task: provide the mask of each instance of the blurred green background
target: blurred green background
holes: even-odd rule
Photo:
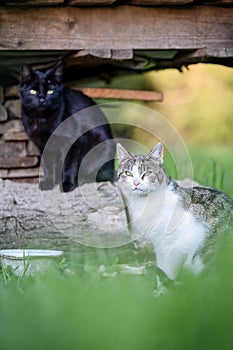
[[[217,65],[203,64],[196,64],[184,69],[182,73],[174,69],[150,72],[144,74],[118,78],[114,80],[111,86],[121,88],[144,89],[159,91],[164,92],[164,101],[160,102],[146,103],[145,105],[157,111],[174,125],[182,136],[185,142],[189,145],[194,145],[201,144],[214,146],[223,145],[233,145],[233,139],[232,135],[233,125],[233,72],[232,68]]]

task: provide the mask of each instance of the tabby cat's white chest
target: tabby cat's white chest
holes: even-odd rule
[[[128,196],[128,208],[131,220],[130,225],[134,235],[138,237],[142,236],[152,243],[156,252],[157,264],[170,278],[174,278],[180,265],[185,265],[195,272],[199,272],[202,268],[202,263],[197,257],[195,261],[195,255],[204,243],[206,230],[204,224],[198,222],[191,213],[183,208],[180,202],[179,197],[172,189],[168,188],[164,190],[152,192],[147,196],[136,196]]]

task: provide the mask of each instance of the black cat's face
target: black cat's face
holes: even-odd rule
[[[21,65],[20,80],[20,85],[19,87],[22,105],[26,107],[31,110],[36,110],[40,112],[50,110],[50,111],[54,110],[58,108],[60,104],[62,96],[63,85],[62,84],[62,65],[60,62],[55,68],[45,71],[45,72],[33,70],[29,65],[25,64]]]

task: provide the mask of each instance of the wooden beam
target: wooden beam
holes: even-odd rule
[[[7,7],[8,6],[44,6],[59,5],[65,2],[63,1],[65,0],[19,0],[10,0],[6,2]]]
[[[233,3],[233,0],[205,0],[204,3],[207,3],[211,5],[220,5],[218,6],[225,5],[231,5],[232,7]]]
[[[89,50],[104,49],[126,50],[131,49],[196,49],[205,47],[223,52],[223,47],[225,57],[233,56],[233,8],[220,8],[205,6],[199,6],[188,8],[152,8],[129,6],[117,6],[119,7],[87,8],[68,7],[62,8],[33,8],[29,9],[21,8],[15,8],[0,7],[0,50],[78,50],[85,49]]]
[[[182,5],[189,4],[194,2],[194,0],[143,0],[133,0],[129,3],[132,5],[145,6],[153,6],[168,5],[166,6],[173,5]]]
[[[81,91],[87,95],[93,98],[119,99],[128,100],[132,100],[153,101],[163,101],[163,94],[160,92],[150,91],[140,90],[118,89],[103,88],[81,87],[72,87],[72,89]]]
[[[125,3],[125,4],[143,6],[151,5],[155,6],[164,5],[181,5],[185,4],[192,3],[195,1],[193,0],[126,0],[123,2],[121,0],[121,3]],[[111,5],[118,2],[116,1],[118,0],[69,0],[67,4],[74,6],[94,6],[98,5],[100,6]]]
[[[116,0],[69,0],[68,3],[69,5],[76,6],[102,6],[111,5],[116,2],[118,1]]]

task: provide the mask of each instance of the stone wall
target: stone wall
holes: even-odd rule
[[[28,182],[37,183],[39,175],[39,165],[40,159],[38,150],[34,144],[30,141],[29,141],[24,129],[21,119],[21,106],[19,96],[18,86],[14,86],[4,89],[0,86],[0,178],[21,182]]]

